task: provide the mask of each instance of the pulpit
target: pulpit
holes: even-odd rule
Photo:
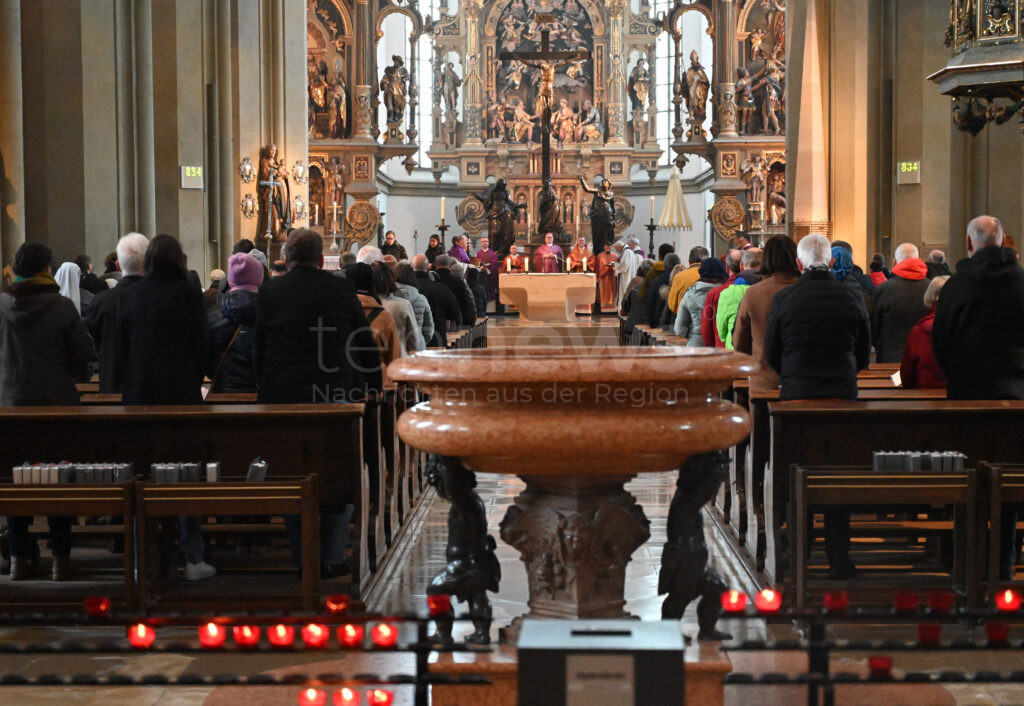
[[[574,321],[576,306],[589,306],[594,302],[596,281],[594,273],[569,273],[513,274],[501,273],[499,277],[499,296],[501,304],[514,305],[519,309],[521,320],[532,321]]]

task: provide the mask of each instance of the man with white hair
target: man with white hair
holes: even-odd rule
[[[101,393],[112,394],[121,393],[120,367],[117,363],[118,319],[121,298],[127,289],[140,281],[145,273],[145,256],[149,243],[148,239],[141,234],[133,232],[125,235],[119,240],[116,248],[118,268],[122,275],[116,286],[96,296],[86,318],[86,324],[94,340],[98,356],[99,368],[99,389]]]
[[[871,341],[868,314],[862,297],[836,280],[831,268],[833,263],[830,241],[822,235],[810,234],[800,240],[797,247],[797,264],[802,274],[793,285],[779,291],[773,298],[765,335],[765,359],[780,376],[780,400],[824,398],[856,399],[857,395],[857,372],[869,364]],[[832,578],[844,580],[857,572],[849,556],[848,528],[849,512],[826,512],[826,552],[829,558]]]
[[[370,245],[366,245],[359,250],[356,257],[357,262],[372,266],[378,262],[382,262],[384,257],[384,256],[380,249],[375,246]]]
[[[635,276],[641,260],[637,252],[623,241],[619,239],[614,245],[614,249],[620,258],[615,265],[615,271],[618,283],[617,307],[621,310],[626,290]]]
[[[941,250],[937,249],[933,249],[929,253],[926,263],[928,271],[928,279],[930,280],[940,276],[950,276],[952,273],[946,261],[945,253]]]
[[[918,247],[908,242],[898,245],[894,253],[895,264],[892,269],[893,277],[878,286],[872,300],[871,322],[872,326],[872,338],[875,345],[877,361],[881,363],[900,363],[909,332],[918,321],[929,312],[924,305],[924,295],[929,285],[927,265],[919,257]]]
[[[948,398],[972,400],[1024,399],[1024,304],[1024,275],[1013,249],[1003,247],[1004,233],[1002,223],[992,216],[978,216],[967,226],[967,259],[958,262],[956,274],[947,281],[938,300],[932,331],[932,344],[935,356],[946,378]],[[1004,513],[1001,531],[1004,554],[1000,559],[1000,579],[1006,580],[1012,577],[1017,545],[1015,541],[1016,513]]]

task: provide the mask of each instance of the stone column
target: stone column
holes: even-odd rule
[[[284,13],[284,0],[273,0],[271,19],[272,75],[271,108],[273,120],[272,135],[275,143],[283,153],[285,141],[285,82],[284,49],[285,44]]]
[[[211,188],[211,199],[216,195],[218,217],[216,237],[218,246],[218,266],[226,268],[226,260],[235,240],[235,213],[238,201],[236,190],[238,175],[236,169],[233,116],[233,95],[236,84],[233,74],[232,35],[232,3],[222,2],[217,4],[216,31],[217,138],[217,154],[210,157],[217,162],[215,190]]]
[[[15,252],[25,240],[24,165],[24,156],[22,114],[21,25],[20,0],[0,0],[0,242],[2,246],[2,265],[12,264]]]
[[[155,162],[152,24],[152,0],[136,0],[134,4],[135,67],[136,151],[137,198],[136,225],[143,234],[150,238],[156,235],[156,185]]]
[[[611,64],[608,82],[607,102],[608,144],[621,145],[625,144],[626,120],[626,84],[625,73],[627,69],[623,62],[627,60],[623,50],[623,26],[624,4],[622,0],[609,0],[606,4],[609,14],[609,25],[611,33],[611,47],[609,57]]]

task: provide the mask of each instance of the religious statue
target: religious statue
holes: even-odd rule
[[[513,137],[513,142],[520,143],[526,140],[532,143],[532,136],[534,125],[534,121],[537,116],[529,114],[525,109],[521,100],[517,102],[513,117],[512,129]]]
[[[782,75],[780,65],[776,62],[770,61],[765,68],[766,72],[763,82],[765,89],[765,93],[762,104],[762,123],[765,134],[779,135],[781,131],[778,116],[780,112],[784,113],[784,89],[782,83]]]
[[[741,169],[742,180],[747,184],[748,190],[748,204],[762,203],[764,199],[765,186],[765,182],[767,171],[767,166],[763,157],[759,154],[754,154],[743,162]]]
[[[493,247],[498,256],[502,256],[514,241],[514,231],[516,212],[520,209],[525,209],[526,203],[518,204],[512,201],[504,179],[498,179],[490,190],[482,196],[471,193],[470,196],[474,198],[481,203],[487,213],[489,242]]]
[[[257,237],[275,238],[291,228],[291,202],[288,170],[285,166],[283,160],[279,160],[276,145],[270,144],[261,149],[258,173],[259,214],[257,224]]]
[[[501,573],[500,565],[494,553],[496,542],[488,533],[487,519],[484,505],[475,490],[477,477],[457,459],[432,455],[427,460],[426,481],[435,488],[439,496],[452,504],[447,523],[448,535],[445,556],[448,564],[433,578],[427,590],[427,595],[448,595],[467,603],[475,630],[465,641],[471,644],[489,644],[492,608],[486,591],[498,592]],[[452,618],[436,620],[437,638],[444,645],[452,645]]]
[[[327,105],[326,92],[329,87],[327,79],[327,65],[322,59],[318,64],[309,61],[309,93],[310,101],[314,104],[315,108],[321,111],[325,110]]]
[[[509,109],[504,95],[496,103],[492,97],[492,105],[488,108],[489,112],[491,131],[491,136],[502,142],[506,141],[507,137],[507,114]]]
[[[456,74],[453,63],[449,62],[446,67],[442,76],[442,94],[445,104],[447,116],[457,116],[458,89],[462,83],[462,79]]]
[[[538,93],[536,106],[541,106],[535,111],[540,114],[544,108],[550,108],[553,100],[553,90],[555,70],[560,67],[588,57],[588,51],[581,50],[570,58],[555,62],[543,59],[536,63],[529,61],[521,62],[524,64],[538,69]]]
[[[1001,3],[995,3],[989,9],[988,14],[984,17],[985,23],[985,27],[982,33],[983,37],[996,37],[1013,34],[1014,32],[1014,17],[1005,4]]]
[[[690,54],[690,66],[685,73],[685,78],[683,86],[683,94],[687,105],[689,129],[686,133],[689,140],[702,140],[705,136],[703,125],[706,118],[706,105],[709,93],[710,83],[703,66],[699,63],[699,56],[696,50],[692,50]]]
[[[553,113],[551,117],[551,122],[555,139],[561,144],[575,141],[576,117],[575,113],[569,108],[567,100],[563,98],[560,102],[558,110]]]
[[[777,56],[785,53],[785,39],[786,9],[784,1],[776,0],[761,0],[761,8],[766,11],[767,23],[774,40],[774,45],[771,52]]]
[[[386,67],[379,86],[384,96],[383,100],[387,113],[387,122],[393,124],[402,122],[406,105],[406,85],[408,78],[408,72],[404,67],[404,62],[400,56],[392,55],[393,65]]]
[[[740,135],[749,134],[751,117],[756,109],[756,105],[753,94],[753,83],[749,71],[746,67],[738,67],[737,72],[737,79],[735,85],[736,104],[739,115],[739,127],[738,131]]]
[[[771,171],[769,175],[769,189],[767,199],[767,205],[768,223],[772,225],[780,225],[786,223],[786,216],[787,202],[785,194],[785,171]]]
[[[514,59],[509,62],[504,79],[505,85],[505,90],[519,90],[527,66],[521,60]]]
[[[600,189],[595,189],[587,185],[584,179],[580,176],[580,182],[584,190],[594,196],[589,212],[589,217],[591,224],[591,232],[595,251],[603,251],[605,243],[612,243],[614,239],[616,207],[614,200],[614,193],[611,188],[611,183],[606,179],[602,179]]]
[[[604,135],[604,125],[601,114],[597,107],[593,105],[590,100],[585,100],[582,109],[576,135],[576,141],[581,142],[597,142],[602,140]]]
[[[618,294],[615,266],[619,258],[612,250],[611,242],[606,242],[602,251],[597,252],[594,270],[597,276],[598,298],[599,305],[603,309],[607,308],[614,309],[616,305],[616,301]]]
[[[561,242],[565,237],[564,229],[560,219],[561,211],[559,198],[552,188],[547,188],[541,192],[538,207],[539,219],[536,232],[552,234]]]
[[[569,272],[581,272],[594,271],[595,265],[595,259],[586,240],[583,236],[579,236],[573,248],[570,252],[568,258]]]
[[[630,98],[633,110],[640,110],[644,109],[648,101],[650,82],[649,72],[646,67],[646,61],[644,57],[640,56],[630,75],[627,87],[627,91]]]
[[[341,139],[345,137],[347,132],[347,109],[348,105],[345,80],[343,75],[339,73],[337,77],[330,106],[330,112],[329,133],[331,138],[336,139]]]
[[[750,56],[750,60],[753,62],[766,58],[767,54],[764,46],[767,35],[764,29],[758,28],[751,32],[749,38],[751,43]]]
[[[536,272],[541,273],[558,273],[562,271],[564,254],[561,247],[554,244],[554,234],[548,231],[545,235],[545,244],[537,248],[534,254],[534,263]]]
[[[522,273],[525,269],[525,257],[518,253],[517,245],[512,243],[507,254],[501,262],[501,272],[506,273]]]
[[[574,220],[574,201],[572,195],[567,193],[563,198],[562,204],[562,220],[566,223],[572,223]]]

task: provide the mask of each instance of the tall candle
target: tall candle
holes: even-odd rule
[[[441,202],[441,223],[444,223],[445,217],[445,210],[446,198],[442,195]]]
[[[507,272],[511,273],[512,263],[512,258],[508,257],[506,262],[507,266]]]
[[[650,206],[651,220],[653,221],[654,206],[654,202],[655,198],[653,194],[650,197]]]
[[[530,272],[529,271],[530,258],[528,254],[524,259],[524,264],[525,268],[524,272],[526,273]]]
[[[582,264],[583,272],[587,272],[587,259],[585,256],[582,261]]]

